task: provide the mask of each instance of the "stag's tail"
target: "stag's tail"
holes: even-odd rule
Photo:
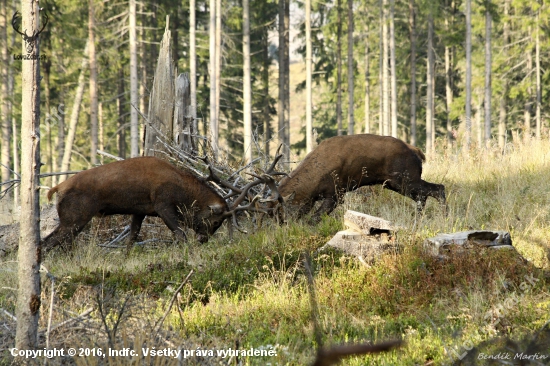
[[[48,191],[47,196],[48,201],[51,201],[52,197],[58,190],[59,185],[57,186],[56,186],[52,188]]]

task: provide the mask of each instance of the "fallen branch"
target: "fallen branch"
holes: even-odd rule
[[[191,276],[194,272],[192,269],[184,280],[176,290],[173,295],[169,305],[165,313],[162,318],[158,321],[154,328],[154,333],[158,333],[158,332],[164,321],[168,315],[177,297],[177,296],[183,287],[188,281]]]
[[[57,329],[73,322],[82,320],[84,318],[90,314],[94,309],[91,307],[87,309],[84,312],[77,316],[62,322],[50,328],[49,332],[52,332]],[[46,332],[48,330],[44,329],[43,329],[38,332],[42,334]]]
[[[17,318],[13,315],[4,309],[2,308],[0,308],[1,311],[10,318],[14,321],[17,321]]]

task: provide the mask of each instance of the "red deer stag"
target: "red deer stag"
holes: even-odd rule
[[[251,186],[265,182],[260,179],[248,184],[229,207],[225,199],[206,183],[205,179],[199,178],[188,172],[183,171],[160,159],[153,157],[137,157],[108,164],[81,172],[51,189],[47,195],[49,200],[57,193],[57,209],[60,221],[59,226],[42,241],[42,248],[47,251],[58,245],[67,243],[82,230],[87,223],[95,216],[101,217],[109,215],[124,214],[132,215],[128,243],[128,248],[137,237],[145,216],[159,216],[169,228],[181,239],[186,240],[185,232],[181,227],[190,227],[196,232],[198,241],[205,242],[220,227],[226,218],[232,215],[235,223],[235,213],[244,210],[255,210],[252,202],[245,206],[239,206],[246,197]]]
[[[435,198],[445,206],[445,189],[443,185],[430,183],[421,179],[422,165],[425,157],[421,150],[393,137],[367,134],[354,135],[332,137],[322,142],[316,149],[309,153],[294,171],[280,181],[278,191],[285,202],[291,205],[299,206],[298,217],[307,214],[313,207],[316,201],[323,200],[322,204],[316,211],[312,218],[317,221],[323,213],[329,214],[341,200],[345,192],[354,190],[362,186],[383,184],[385,188],[395,191],[416,201],[420,210],[424,208],[428,195]]]

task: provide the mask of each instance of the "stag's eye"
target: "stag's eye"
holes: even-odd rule
[[[212,225],[214,226],[218,226],[219,225],[219,221],[213,221]]]

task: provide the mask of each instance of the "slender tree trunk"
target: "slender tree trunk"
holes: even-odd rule
[[[85,86],[85,70],[88,64],[88,58],[84,56],[81,63],[80,73],[76,92],[71,113],[69,124],[61,166],[61,173],[69,170],[73,144],[75,139],[77,124]],[[90,40],[88,39],[85,47],[84,54],[88,55]],[[61,182],[67,178],[67,176],[59,176],[59,182]]]
[[[482,97],[480,92],[479,95],[475,113],[474,126],[473,131],[475,132],[477,139],[477,146],[482,148],[483,144],[483,137],[482,116],[483,106],[482,102],[483,98]]]
[[[141,75],[139,85],[139,108],[140,112],[146,115],[148,114],[147,107],[145,86],[147,82],[147,75],[146,44],[142,42],[139,47],[140,57],[139,56],[140,67],[140,71]],[[139,13],[141,13],[141,21],[142,27],[139,28],[139,38],[144,41],[145,35],[144,29],[146,25],[145,19],[150,19],[144,13],[144,4],[141,2],[139,5]],[[144,141],[145,125],[144,123],[140,124],[138,121],[139,131],[139,145],[143,146]]]
[[[8,108],[8,112],[7,114],[12,124],[12,146],[13,168],[13,179],[19,179],[20,168],[19,149],[17,129],[17,120],[14,116],[13,109],[13,101],[9,100]],[[14,69],[13,68],[14,59],[10,58],[7,77],[8,93],[10,96],[14,95],[15,87]],[[13,204],[14,212],[17,212],[19,208],[19,197],[20,187],[16,185],[13,190]],[[15,49],[15,32],[12,32],[10,42],[12,49]],[[11,11],[15,13],[16,5],[16,1],[12,0]]]
[[[284,67],[284,121],[285,122],[284,135],[285,143],[284,148],[285,160],[290,162],[290,0],[285,0],[284,17],[285,27],[285,31],[284,35],[285,39],[284,46],[284,56],[285,60]]]
[[[285,0],[279,0],[278,5],[278,35],[279,39],[278,76],[279,85],[278,96],[278,131],[279,143],[284,145],[285,141],[285,130],[284,132],[285,124],[284,106],[285,86],[285,77],[284,73],[285,69],[285,55],[284,51],[285,47],[285,31],[286,33],[284,18],[285,20]],[[283,145],[283,152],[285,148]]]
[[[452,80],[453,74],[452,55],[452,51],[450,46],[445,46],[445,65],[446,105],[447,121],[446,125],[447,137],[447,145],[448,149],[452,149],[453,139],[452,127],[451,110],[451,106],[453,102]],[[451,22],[449,22],[449,17],[445,17],[445,28],[448,33],[450,33],[451,29],[454,25],[454,1],[451,1]]]
[[[368,34],[369,32],[369,27],[367,23],[366,28],[366,33],[367,35],[365,39],[365,102],[364,100],[365,105],[364,107],[365,113],[365,133],[371,133],[370,106],[370,55]]]
[[[104,151],[104,132],[103,115],[103,111],[102,104],[103,103],[99,102],[98,107],[98,149],[102,151]],[[103,155],[101,155],[100,158],[100,164],[103,164]]]
[[[337,95],[336,116],[337,120],[337,132],[338,136],[341,136],[343,132],[342,121],[342,56],[341,48],[342,38],[342,28],[341,9],[341,5],[340,0],[336,0],[337,14],[337,61],[336,59],[337,67],[337,79],[336,83]]]
[[[417,140],[416,111],[416,28],[415,19],[414,0],[409,0],[409,25],[410,39],[411,49],[410,72],[411,76],[410,105],[410,115],[411,143],[415,147]]]
[[[427,51],[428,55],[427,60],[427,88],[426,95],[427,93],[426,116],[426,149],[429,154],[433,153],[434,146],[433,145],[432,134],[434,126],[433,122],[434,118],[433,109],[433,87],[434,89],[433,80],[434,69],[433,40],[434,33],[433,26],[433,18],[431,10],[428,16],[428,30]]]
[[[210,87],[210,141],[214,159],[217,159],[218,155],[218,136],[219,130],[217,117],[216,113],[217,109],[216,104],[216,59],[217,61],[216,52],[216,0],[209,0],[210,15],[209,30],[209,65]]]
[[[249,0],[242,0],[243,14],[243,96],[243,111],[244,133],[244,144],[243,149],[245,162],[247,163],[251,162],[253,158],[252,131],[252,99],[251,84],[250,39]]]
[[[354,133],[354,90],[354,68],[353,53],[354,43],[353,36],[354,28],[353,5],[353,0],[348,0],[348,135],[353,135]]]
[[[466,2],[466,69],[466,86],[465,84],[466,92],[465,121],[465,143],[466,149],[469,149],[471,141],[471,81],[472,77],[471,72],[471,0],[465,0]]]
[[[503,89],[501,95],[499,106],[499,115],[498,136],[498,140],[499,146],[502,150],[505,146],[506,136],[507,102],[508,88],[508,79],[504,77],[503,85]],[[508,55],[508,50],[510,39],[510,22],[509,18],[510,4],[511,0],[505,0],[504,5],[504,13],[503,36],[503,50],[504,58],[507,59]]]
[[[485,109],[484,132],[484,139],[485,147],[489,147],[491,136],[491,116],[492,112],[491,109],[492,87],[492,62],[491,39],[492,18],[489,10],[490,0],[487,0],[486,19],[485,55],[485,98],[484,105]]]
[[[16,316],[17,320],[15,347],[21,350],[31,350],[36,348],[38,344],[38,324],[41,303],[40,272],[41,254],[39,220],[40,222],[39,199],[40,147],[40,93],[39,44],[36,40],[32,53],[36,58],[25,60],[22,65],[22,150],[20,234],[18,256],[18,274],[19,284],[17,294]],[[22,28],[31,34],[39,30],[38,9],[38,4],[32,0],[22,0]]]
[[[138,71],[137,54],[136,19],[136,0],[129,0],[129,31],[130,65],[130,104],[131,102],[130,111],[130,135],[131,157],[135,157],[139,156],[139,137],[138,114],[137,107],[138,109]]]
[[[263,95],[264,100],[262,104],[263,108],[264,136],[264,153],[266,157],[269,156],[270,152],[271,128],[270,125],[271,117],[270,110],[271,110],[270,106],[269,81],[270,72],[269,70],[271,63],[269,55],[269,41],[267,31],[263,35],[262,39],[263,47],[263,66],[262,73]]]
[[[389,34],[388,25],[388,0],[383,0],[383,24],[382,28],[383,64],[382,63],[383,71],[383,81],[382,79],[383,87],[383,135],[390,135],[390,78],[388,66],[389,51],[388,32]]]
[[[0,0],[0,43],[3,45],[0,48],[0,106],[1,140],[1,157],[0,161],[2,165],[0,168],[2,182],[9,181],[11,173],[9,168],[11,163],[10,158],[11,122],[8,113],[9,106],[8,105],[8,70],[9,66],[7,50],[8,50],[7,21],[8,13],[7,4],[7,0]]]
[[[379,73],[378,77],[379,87],[379,117],[378,134],[383,136],[384,132],[383,128],[384,124],[384,117],[385,113],[384,108],[384,104],[383,102],[385,93],[383,80],[384,76],[384,54],[383,50],[384,46],[384,0],[379,0],[380,10],[380,23],[379,46]]]
[[[305,0],[305,16],[306,38],[306,109],[306,153],[313,151],[313,134],[312,111],[312,52],[311,29],[311,0]]]
[[[53,165],[53,153],[54,155],[52,140],[52,121],[56,121],[52,116],[51,110],[50,83],[50,78],[51,64],[48,59],[43,63],[44,77],[43,75],[44,85],[44,93],[46,116],[45,120],[46,134],[46,138],[47,154],[46,158],[47,164],[46,163],[47,168],[50,172],[54,172]],[[49,184],[51,188],[55,185],[53,176],[48,179],[50,182]]]
[[[279,140],[283,145],[283,154],[286,162],[290,162],[290,148],[289,113],[290,109],[289,92],[289,38],[289,0],[279,0],[279,100]]]
[[[125,95],[124,75],[124,71],[121,67],[119,70],[118,84],[117,101],[118,123],[118,132],[117,136],[118,150],[118,157],[125,159],[126,157],[126,115],[124,107],[125,101],[124,95]]]
[[[215,81],[216,85],[215,94],[215,102],[216,110],[215,112],[218,129],[218,140],[217,144],[219,149],[219,133],[221,117],[221,105],[220,101],[221,93],[221,75],[222,53],[222,31],[221,18],[222,0],[216,0],[216,41],[215,45],[216,49],[215,53],[216,57]]]
[[[65,115],[66,113],[64,109],[65,107],[64,103],[60,103],[58,107],[59,116],[58,123],[57,138],[56,155],[57,153],[56,160],[56,166],[55,166],[58,171],[61,171],[61,167],[64,153],[65,149]],[[56,184],[60,183],[60,176],[58,176],[56,180]],[[59,100],[64,101],[64,92]]]
[[[529,80],[529,86],[527,87],[524,105],[524,142],[528,143],[531,138],[531,119],[532,97],[531,81],[532,79],[532,54],[531,50],[527,50],[527,64],[526,75],[529,75],[527,79]],[[531,27],[529,27],[528,34],[531,35],[532,33]]]
[[[13,179],[20,179],[20,171],[19,150],[17,128],[17,119],[14,117],[12,117],[13,144],[12,149],[13,147],[13,161],[14,165],[13,174]],[[20,187],[16,186],[14,189],[13,202],[14,212],[17,212],[20,205],[19,203],[20,191]]]
[[[89,35],[89,56],[90,78],[90,115],[91,137],[91,150],[90,163],[94,166],[97,162],[98,129],[98,120],[97,115],[98,107],[97,84],[97,68],[95,46],[94,3],[93,5],[94,0],[89,0],[89,21],[88,25]]]
[[[196,4],[195,0],[190,0],[189,5],[189,10],[190,14],[189,21],[189,36],[190,42],[189,49],[190,81],[190,85],[191,115],[193,119],[193,129],[196,133],[198,130],[196,109],[197,111],[197,75],[196,52]]]
[[[391,136],[396,137],[397,139],[398,133],[397,104],[397,79],[395,47],[395,30],[394,23],[395,0],[390,0],[390,36],[389,40],[390,44],[390,56],[391,78]]]
[[[535,47],[535,57],[536,79],[536,137],[539,141],[541,137],[541,129],[542,125],[541,116],[542,92],[541,81],[541,74],[540,51],[540,27],[539,23],[540,13],[540,9],[538,9],[536,18],[537,20],[536,26]]]

